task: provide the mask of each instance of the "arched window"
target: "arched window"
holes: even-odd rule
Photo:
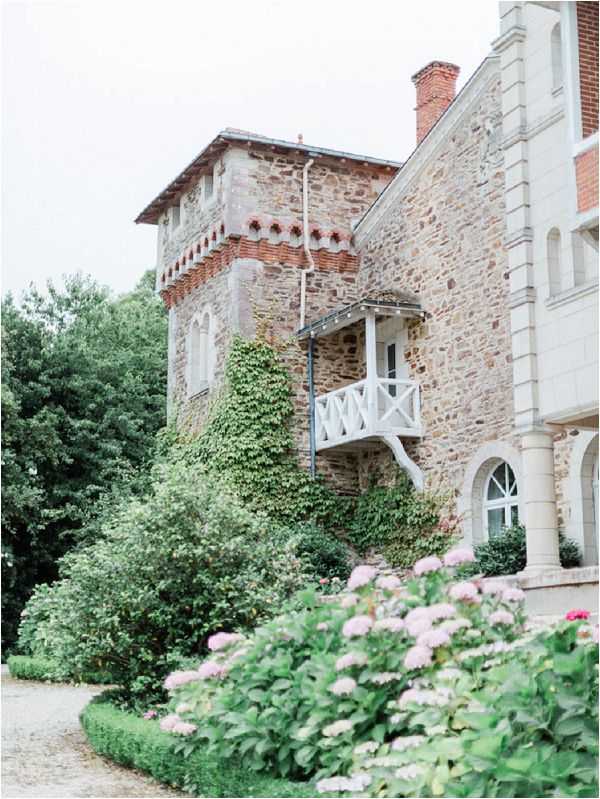
[[[556,23],[551,32],[551,52],[552,74],[552,89],[557,90],[563,86],[562,52],[561,41],[561,30],[560,23]]]
[[[280,242],[281,232],[281,227],[275,223],[270,226],[269,232],[269,242],[272,244],[276,244]]]
[[[302,233],[301,229],[297,226],[293,226],[290,231],[290,235],[289,240],[290,246],[296,247],[300,245],[302,240]]]
[[[208,388],[211,377],[212,365],[212,341],[211,318],[207,310],[200,319],[196,318],[192,321],[189,337],[188,361],[188,395],[192,396]]]
[[[495,466],[488,477],[484,493],[484,523],[488,538],[501,534],[502,530],[519,522],[518,499],[518,491],[517,482],[513,470],[507,462],[503,461]]]
[[[258,221],[254,220],[249,227],[249,239],[253,241],[258,241],[260,237],[261,229],[260,225]]]
[[[552,228],[549,232],[547,238],[547,257],[548,267],[549,289],[550,296],[560,293],[562,285],[561,273],[562,269],[561,264],[561,235],[558,228]]]

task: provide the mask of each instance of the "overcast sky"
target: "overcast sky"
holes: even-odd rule
[[[18,293],[32,281],[38,284],[80,270],[120,291],[131,288],[144,270],[155,265],[155,227],[134,224],[135,215],[224,127],[231,126],[293,141],[303,132],[305,143],[403,161],[414,147],[415,133],[413,73],[433,58],[460,64],[459,89],[489,51],[498,30],[498,4],[491,0],[304,0],[213,0],[100,0],[48,1],[4,0],[3,9],[3,99],[2,258],[3,290]]]

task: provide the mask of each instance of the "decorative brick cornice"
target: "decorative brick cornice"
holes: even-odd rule
[[[230,237],[203,256],[195,255],[191,264],[184,264],[185,269],[180,274],[162,275],[160,294],[167,308],[174,306],[193,290],[224,270],[236,259],[254,259],[269,265],[283,265],[290,268],[306,268],[308,263],[302,246],[292,246],[287,242],[271,243],[264,239],[254,241],[243,236],[237,238]],[[358,269],[358,256],[346,250],[335,252],[326,249],[312,250],[316,271],[347,273],[356,273]]]

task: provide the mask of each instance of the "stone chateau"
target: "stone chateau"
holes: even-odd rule
[[[405,162],[394,162],[226,128],[142,211],[136,221],[158,226],[157,288],[169,310],[169,403],[183,425],[199,430],[222,376],[229,343],[235,333],[253,337],[259,319],[269,319],[274,334],[294,341],[287,354],[295,395],[294,433],[300,458],[313,473],[325,474],[341,492],[359,493],[375,474],[384,479],[398,463],[418,487],[452,491],[466,541],[477,544],[519,520],[527,527],[528,565],[520,578],[534,604],[541,588],[588,593],[597,581],[598,545],[598,2],[501,2],[500,33],[490,54],[455,97],[459,66],[434,60],[412,77],[416,90],[416,147]],[[580,542],[585,567],[561,571],[558,556],[558,530]]]

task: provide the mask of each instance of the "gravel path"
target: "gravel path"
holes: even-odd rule
[[[181,793],[162,786],[142,774],[115,765],[96,755],[87,743],[78,721],[78,714],[92,697],[103,689],[96,686],[74,686],[14,680],[2,665],[2,797],[35,797],[41,799],[50,797],[183,797]]]

